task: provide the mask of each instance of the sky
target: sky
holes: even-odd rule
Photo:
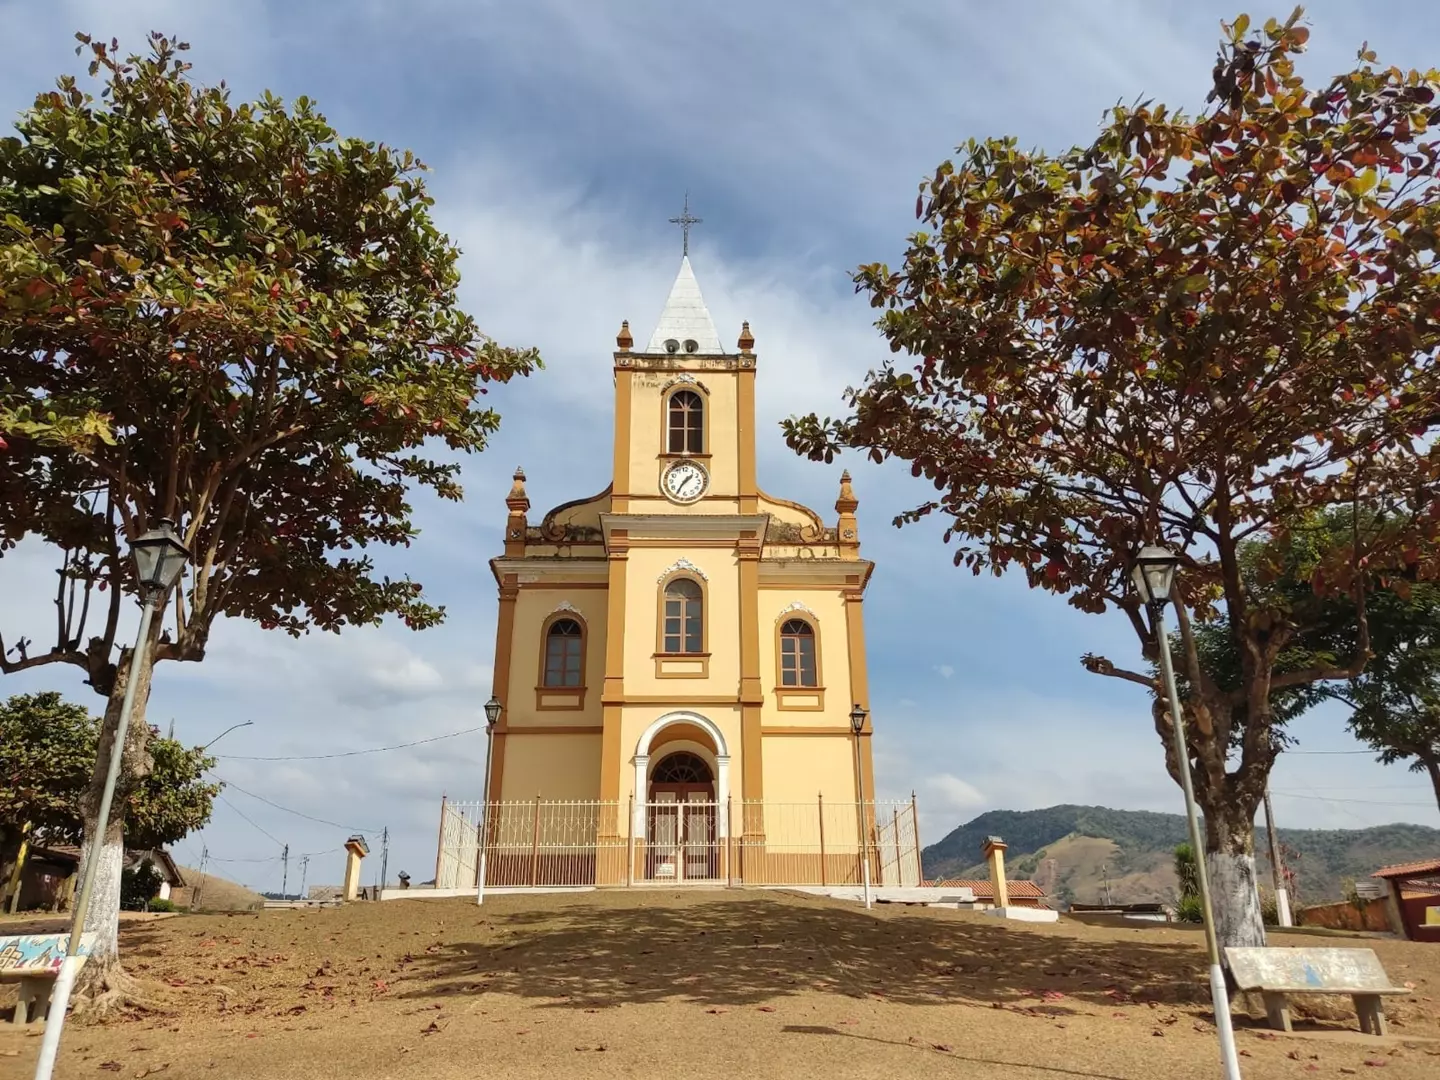
[[[443,627],[415,634],[396,624],[296,639],[234,621],[216,627],[205,662],[158,668],[148,719],[197,745],[248,719],[213,747],[227,789],[208,828],[175,845],[178,856],[259,889],[279,889],[289,844],[288,882],[331,883],[340,880],[344,837],[361,830],[376,852],[389,829],[388,876],[432,877],[440,797],[477,798],[485,759],[480,731],[402,750],[318,761],[303,756],[363,750],[478,728],[489,692],[497,600],[487,560],[499,552],[511,471],[524,465],[535,518],[551,505],[598,491],[609,482],[613,338],[622,318],[647,340],[680,262],[680,237],[669,221],[690,193],[692,265],[725,342],[748,320],[757,339],[760,485],[815,507],[831,522],[841,465],[854,473],[864,556],[878,563],[865,602],[878,796],[918,796],[923,843],[991,808],[1028,809],[1069,802],[1180,813],[1183,797],[1166,774],[1143,689],[1083,672],[1077,658],[1091,651],[1134,666],[1139,646],[1122,615],[1086,616],[1015,578],[977,578],[954,568],[937,526],[891,527],[894,515],[928,496],[903,463],[808,463],[785,449],[778,422],[798,412],[840,413],[842,393],[889,353],[848,275],[860,263],[900,260],[919,182],[967,139],[1013,134],[1023,145],[1058,150],[1090,139],[1109,106],[1143,96],[1194,109],[1207,93],[1220,22],[1245,9],[1202,2],[889,3],[656,0],[358,0],[278,4],[252,0],[0,0],[0,116],[5,124],[65,72],[84,74],[71,37],[79,29],[137,51],[151,28],[190,42],[196,80],[227,83],[237,98],[310,96],[341,133],[414,150],[429,166],[437,220],[463,249],[461,299],[485,332],[507,344],[540,347],[546,370],[494,393],[505,422],[489,450],[465,464],[463,505],[416,499],[419,541],[381,565],[417,578],[449,612]],[[1297,722],[1298,749],[1278,762],[1272,784],[1280,826],[1342,828],[1406,821],[1440,826],[1424,777],[1374,763],[1345,731],[1342,712],[1320,709]],[[1427,66],[1440,48],[1440,7],[1421,3],[1315,3],[1306,10],[1313,37],[1300,73],[1319,80],[1346,68],[1366,40],[1386,64]],[[46,639],[54,556],[29,544],[0,558],[0,633]],[[0,694],[55,688],[99,711],[104,705],[73,670],[54,665],[0,679]],[[1256,23],[1290,8],[1249,8]]]

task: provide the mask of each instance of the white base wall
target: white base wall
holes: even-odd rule
[[[1058,922],[1060,912],[1047,909],[1010,906],[1011,907],[996,907],[987,909],[986,913],[993,916],[1017,921],[1038,922]]]

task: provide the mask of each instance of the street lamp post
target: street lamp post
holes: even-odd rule
[[[254,725],[254,720],[248,720],[234,724],[227,728],[218,735],[205,744],[198,748],[202,751],[208,749],[231,731]]]
[[[1176,683],[1164,612],[1169,599],[1179,558],[1164,547],[1146,546],[1138,554],[1132,572],[1132,581],[1150,613],[1166,695],[1170,706],[1174,742],[1184,796],[1191,845],[1196,855],[1195,863],[1209,963],[1209,978],[1226,1080],[1241,1080],[1230,1014],[1228,996],[1221,961],[1205,857],[1205,850],[1194,794],[1184,720]]]
[[[853,707],[849,715],[854,736],[856,788],[860,836],[860,854],[861,860],[864,904],[867,909],[871,908],[872,902],[870,867],[868,859],[868,826],[865,810],[865,795],[861,762],[860,739],[868,712],[857,702]]]
[[[498,697],[492,694],[485,706],[487,740],[485,774],[483,791],[477,879],[477,905],[483,905],[486,881],[486,856],[488,845],[488,823],[490,804],[490,785],[494,730],[504,707]]]
[[[190,554],[177,535],[172,521],[163,518],[158,526],[133,541],[132,550],[141,598],[141,618],[136,641],[132,649],[120,716],[110,754],[95,827],[85,853],[83,878],[77,896],[65,957],[53,987],[34,1080],[50,1080],[74,982],[83,961],[79,954],[98,864],[103,853],[110,812],[122,762],[139,679],[145,662],[154,615],[183,573]]]

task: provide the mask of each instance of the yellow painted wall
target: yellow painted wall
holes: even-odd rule
[[[766,802],[795,803],[814,803],[818,794],[840,801],[855,801],[853,736],[837,734],[821,736],[799,735],[766,735],[762,741],[762,747]]]
[[[739,695],[739,562],[730,548],[688,548],[678,539],[674,548],[632,548],[628,555],[624,678],[626,694],[679,696],[698,695]],[[661,678],[656,675],[655,655],[657,648],[662,574],[683,557],[704,572],[706,641],[710,654],[708,678]]]
[[[562,585],[542,588],[527,586],[519,590],[516,605],[506,723],[511,729],[534,725],[571,726],[602,723],[601,691],[603,684],[606,632],[606,592],[602,589],[568,589]],[[583,621],[586,631],[584,665],[584,679],[587,690],[583,710],[567,709],[538,710],[536,690],[543,676],[543,647],[542,630],[549,616],[556,613]],[[562,601],[569,603],[576,612],[556,611]]]
[[[543,800],[592,800],[600,798],[600,734],[509,735],[504,739],[505,761],[500,797],[502,801],[518,801],[532,799],[538,794]]]
[[[848,726],[851,698],[847,627],[843,596],[838,589],[798,589],[760,589],[758,606],[760,674],[766,702],[762,723],[766,726],[792,726],[825,727]],[[823,690],[824,711],[780,710],[775,691],[779,683],[777,644],[778,627],[791,617],[805,618],[816,627],[818,634],[819,677]],[[785,611],[796,602],[803,604],[806,610]],[[767,769],[767,795],[769,786]]]
[[[632,377],[630,464],[630,491],[637,495],[660,495],[659,477],[666,448],[665,437],[664,399],[668,387],[693,389],[700,393],[708,412],[706,453],[711,456],[704,462],[710,474],[709,494],[733,497],[738,493],[739,430],[738,417],[738,382],[735,372],[702,369],[691,371],[700,386],[674,383],[678,372],[635,371]],[[711,508],[708,512],[722,512]]]

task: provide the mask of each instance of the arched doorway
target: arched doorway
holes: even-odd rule
[[[675,749],[661,754],[651,769],[648,785],[646,875],[652,881],[712,881],[719,876],[719,853],[715,777],[710,765],[700,754],[688,749]]]

